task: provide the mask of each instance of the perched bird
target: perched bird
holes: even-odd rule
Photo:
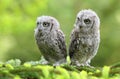
[[[72,30],[70,42],[69,49],[69,55],[71,59],[71,63],[72,65],[81,66],[90,66],[90,62],[92,58],[96,55],[99,45],[100,41],[100,29],[99,31],[100,22],[99,18],[95,12],[89,9],[87,10],[83,10],[78,13],[76,19],[74,26],[74,29]]]
[[[41,53],[45,59],[46,60],[47,60],[49,64],[53,64],[54,66],[59,65],[66,62],[67,51],[66,50],[65,37],[62,31],[60,30],[60,26],[58,21],[53,17],[49,16],[40,16],[42,17],[38,17],[37,20],[37,27],[35,29],[35,36],[36,42],[38,46],[39,50],[40,48]]]

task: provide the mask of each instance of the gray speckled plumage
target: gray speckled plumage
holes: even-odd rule
[[[36,42],[41,52],[41,53],[45,59],[46,61],[47,59],[48,63],[55,65],[59,65],[66,62],[67,51],[66,50],[65,37],[63,33],[60,29],[60,26],[57,20],[54,18],[50,16],[40,16],[42,17],[38,17],[37,20],[37,26],[35,30],[35,36]]]
[[[100,34],[99,30],[100,22],[99,18],[95,12],[89,9],[90,10],[84,10],[80,11],[77,15],[76,21],[74,25],[75,26],[73,30],[72,30],[70,43],[69,48],[69,54],[71,59],[71,63],[72,65],[83,66],[90,66],[90,62],[92,58],[96,55],[99,45],[100,41]]]

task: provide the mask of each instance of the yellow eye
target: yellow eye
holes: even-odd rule
[[[43,26],[46,27],[50,26],[50,23],[46,22],[43,22]]]

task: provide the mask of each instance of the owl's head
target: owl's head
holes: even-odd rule
[[[59,28],[59,24],[57,20],[53,17],[49,16],[41,16],[37,18],[37,22],[36,23],[38,31],[50,31],[54,29]]]
[[[80,11],[77,15],[75,26],[76,27],[80,29],[81,30],[85,31],[85,32],[90,30],[91,29],[99,29],[100,23],[100,22],[99,18],[95,12],[89,9],[88,10],[84,10]]]

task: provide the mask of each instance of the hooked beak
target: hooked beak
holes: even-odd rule
[[[83,26],[79,25],[80,30]]]
[[[81,25],[80,23],[79,28],[82,29],[83,27],[82,23]]]
[[[39,25],[37,28],[40,33],[42,30],[42,29]]]
[[[39,30],[37,31],[42,32],[42,29],[40,28],[37,29]]]
[[[79,25],[79,29],[82,29],[83,27],[82,23],[81,22],[77,25]]]

